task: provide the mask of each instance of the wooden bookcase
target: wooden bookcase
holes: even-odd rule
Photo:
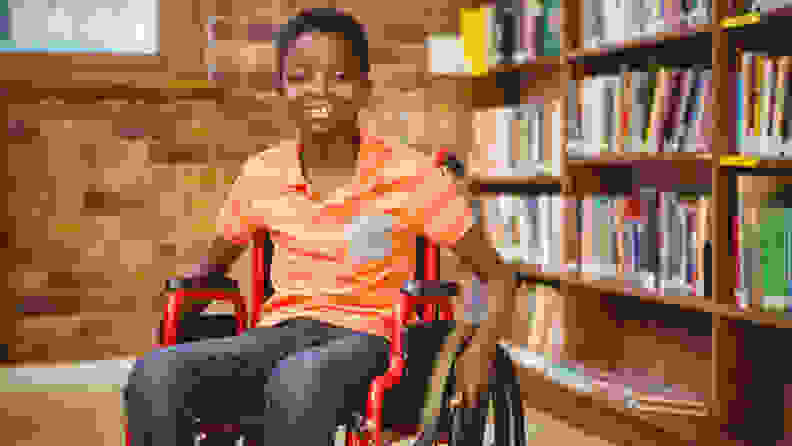
[[[711,153],[607,153],[596,159],[566,160],[566,120],[561,121],[562,165],[560,177],[474,178],[476,193],[512,192],[539,193],[554,188],[569,200],[625,188],[612,182],[610,173],[625,171],[647,172],[659,166],[679,172],[679,179],[709,186],[711,193],[712,231],[712,296],[670,296],[633,288],[618,280],[590,280],[575,272],[551,273],[531,264],[516,267],[534,280],[557,283],[565,302],[565,320],[568,330],[568,353],[573,359],[607,357],[607,350],[619,350],[615,354],[630,355],[622,347],[619,323],[609,317],[605,307],[618,308],[626,304],[669,310],[689,315],[699,330],[709,331],[711,354],[681,367],[689,367],[690,376],[704,376],[710,416],[704,417],[644,415],[590,394],[577,393],[552,382],[533,371],[521,370],[520,374],[526,405],[548,412],[588,432],[620,444],[685,444],[692,439],[701,444],[773,444],[792,428],[784,426],[784,380],[770,348],[792,325],[792,321],[755,310],[740,310],[734,301],[735,259],[729,222],[735,213],[738,176],[762,175],[771,178],[792,175],[792,160],[758,160],[749,167],[732,159],[736,152],[735,78],[738,51],[749,50],[789,56],[779,38],[792,24],[792,9],[750,21],[730,20],[737,10],[733,0],[712,0],[712,25],[698,25],[690,32],[661,33],[650,39],[628,41],[602,49],[582,49],[582,0],[562,0],[562,57],[542,58],[530,64],[496,67],[484,77],[474,78],[474,107],[485,108],[503,106],[503,95],[492,94],[496,78],[510,72],[531,73],[532,85],[521,84],[520,97],[542,94],[547,102],[561,99],[561,116],[567,116],[566,86],[570,79],[616,71],[621,63],[651,59],[664,65],[711,64],[713,75],[713,134]],[[566,207],[563,211],[562,259],[573,259],[581,253],[575,237],[574,207]],[[659,348],[647,354],[663,355]]]

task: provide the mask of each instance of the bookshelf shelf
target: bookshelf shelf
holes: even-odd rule
[[[725,310],[711,301],[711,297],[703,296],[686,296],[668,295],[650,290],[637,287],[633,284],[624,280],[612,279],[591,279],[584,273],[575,275],[575,277],[569,280],[569,284],[575,286],[595,290],[604,294],[626,296],[634,296],[644,301],[656,303],[675,305],[685,309],[720,314]]]
[[[790,169],[792,172],[792,159],[761,159],[749,156],[745,157],[742,156],[735,159],[728,157],[721,158],[719,165],[722,168],[734,168],[743,171],[756,171],[764,169]]]
[[[651,36],[622,42],[609,43],[597,48],[587,48],[574,50],[567,52],[567,58],[570,62],[587,63],[599,57],[610,56],[623,56],[627,53],[633,53],[637,51],[643,51],[643,55],[646,56],[646,50],[662,47],[668,44],[681,43],[687,45],[694,41],[705,45],[711,42],[711,34],[717,29],[717,25],[701,25],[687,26],[678,31],[657,33]]]
[[[572,167],[594,167],[630,165],[637,162],[668,161],[687,163],[712,163],[712,153],[606,153],[600,155],[595,158],[585,159],[570,159],[567,164]]]
[[[524,73],[539,72],[547,73],[548,70],[557,71],[564,65],[564,59],[560,56],[539,56],[534,59],[521,64],[503,64],[490,68],[488,75],[491,74],[507,72],[520,72]]]
[[[544,176],[534,176],[530,177],[522,176],[473,176],[470,187],[474,195],[505,193],[560,193],[562,180],[560,177]]]

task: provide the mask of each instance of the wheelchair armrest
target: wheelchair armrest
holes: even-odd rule
[[[248,314],[245,296],[241,296],[237,281],[226,277],[222,274],[212,274],[204,277],[173,279],[166,281],[165,293],[169,295],[162,326],[162,331],[159,342],[163,345],[171,345],[177,342],[179,329],[180,315],[184,313],[182,309],[186,298],[193,302],[197,301],[201,302],[217,300],[230,300],[236,305],[236,316],[238,327],[238,333],[241,334],[248,326]]]
[[[429,296],[436,297],[450,297],[457,296],[459,292],[459,286],[455,281],[433,280],[406,280],[404,286],[399,290],[404,294],[413,297]]]
[[[239,285],[238,281],[226,277],[222,274],[211,274],[205,277],[189,278],[181,278],[167,279],[165,290],[170,291],[192,289],[214,289],[235,290],[239,290]]]

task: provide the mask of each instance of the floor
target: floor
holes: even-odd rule
[[[135,358],[123,358],[116,360],[66,363],[39,367],[0,368],[0,392],[5,393],[0,400],[0,425],[13,426],[6,434],[13,438],[12,444],[20,446],[48,445],[57,439],[62,440],[63,431],[95,431],[82,438],[81,445],[114,446],[124,444],[120,428],[123,418],[121,410],[120,392]],[[589,437],[544,414],[526,409],[526,436],[530,444],[546,444],[557,443],[563,437],[563,444],[607,446],[607,442]],[[527,367],[537,367],[541,360],[538,355],[512,348],[508,348],[513,358]],[[414,439],[408,439],[396,444],[408,446]]]

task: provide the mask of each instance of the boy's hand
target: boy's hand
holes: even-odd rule
[[[486,393],[489,383],[491,367],[495,357],[496,347],[486,347],[474,342],[470,347],[461,353],[456,362],[456,384],[457,392],[456,397],[449,402],[451,408],[455,408],[464,407],[473,408],[477,407],[479,402]]]

